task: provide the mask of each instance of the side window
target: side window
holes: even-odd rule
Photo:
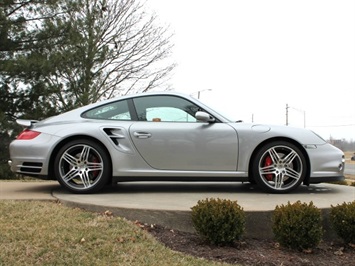
[[[90,110],[82,114],[83,119],[84,118],[96,119],[115,120],[131,120],[131,116],[129,111],[128,104],[126,100],[122,100],[122,101],[113,102],[108,104],[103,105]]]
[[[196,122],[195,114],[199,109],[199,107],[192,103],[182,98],[175,96],[142,96],[144,97],[134,98],[134,104],[138,115],[138,119],[142,121],[165,122]]]
[[[172,107],[153,107],[151,108],[147,108],[146,111],[146,117],[147,121],[159,121],[178,122],[196,122],[196,120],[193,116],[186,112],[180,109]]]

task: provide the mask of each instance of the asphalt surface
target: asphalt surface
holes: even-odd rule
[[[345,166],[344,173],[347,174],[351,175],[355,175],[355,164],[346,164]]]
[[[159,224],[174,229],[190,232],[194,231],[190,216],[192,207],[200,200],[208,198],[216,198],[236,200],[247,214],[246,235],[250,237],[261,238],[272,238],[271,223],[272,213],[276,206],[299,200],[303,202],[313,202],[315,206],[321,209],[324,217],[323,225],[326,231],[325,238],[334,238],[334,232],[330,231],[327,215],[331,207],[344,202],[350,202],[355,200],[355,187],[327,184],[312,185],[308,187],[302,186],[292,193],[279,195],[265,193],[256,187],[249,184],[235,183],[207,183],[151,182],[147,183],[141,182],[123,183],[104,189],[101,193],[84,195],[72,194],[61,188],[58,182],[52,181],[25,182],[17,181],[2,181],[0,185],[0,200],[38,200],[59,201],[68,206],[82,208],[90,211],[101,212],[109,210],[115,215],[121,216],[133,221],[137,220],[149,224]]]

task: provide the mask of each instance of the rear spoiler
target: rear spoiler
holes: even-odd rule
[[[21,119],[17,119],[16,122],[18,124],[25,127],[30,127],[35,123],[40,122],[37,120],[31,120]]]

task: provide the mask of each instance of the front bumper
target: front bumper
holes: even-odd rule
[[[344,180],[345,157],[343,152],[339,149],[328,143],[322,145],[307,146],[306,150],[308,154],[310,163],[310,175],[309,183],[331,182]]]

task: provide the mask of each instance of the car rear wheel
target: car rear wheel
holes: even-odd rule
[[[306,162],[305,157],[299,148],[291,143],[284,141],[277,141],[266,144],[258,151],[253,162],[253,171],[254,179],[256,182],[264,191],[274,193],[287,193],[297,188],[301,184],[305,177],[306,173]]]
[[[102,146],[90,140],[75,140],[64,145],[59,151],[55,159],[54,166],[55,175],[60,184],[75,193],[91,193],[96,192],[103,188],[108,183],[110,176],[110,159],[106,152],[102,147]]]

